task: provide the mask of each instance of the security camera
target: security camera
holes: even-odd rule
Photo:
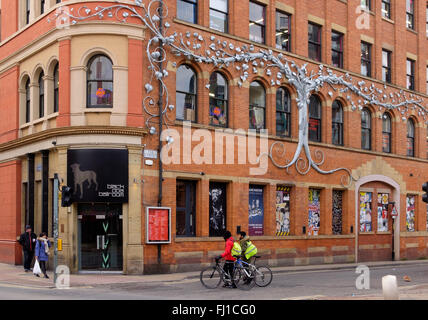
[[[56,141],[52,141],[52,143],[55,147],[57,143]]]

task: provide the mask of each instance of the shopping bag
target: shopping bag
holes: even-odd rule
[[[41,270],[38,260],[36,260],[33,268],[33,273],[36,274],[40,274],[42,273]]]

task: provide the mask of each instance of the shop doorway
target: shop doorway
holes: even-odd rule
[[[122,217],[122,204],[79,204],[78,207],[79,263],[79,270],[84,271],[123,271],[123,250]]]

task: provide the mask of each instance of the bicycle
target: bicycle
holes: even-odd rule
[[[234,271],[232,275],[232,280],[219,262],[220,259],[215,258],[216,265],[207,268],[201,271],[200,276],[200,280],[203,285],[209,289],[215,289],[220,285],[221,281],[227,285],[231,285],[235,284],[238,289],[244,290],[248,290],[254,287],[255,283],[254,279],[255,277],[253,271],[249,268],[243,268],[237,261],[231,262],[226,261],[226,263],[234,263]]]
[[[266,266],[256,266],[255,264],[257,259],[262,257],[260,256],[255,256],[254,264],[250,264],[244,261],[239,257],[237,261],[240,265],[241,263],[242,268],[251,270],[251,272],[254,276],[254,281],[257,286],[262,287],[267,287],[272,282],[273,276],[272,272],[270,268]]]

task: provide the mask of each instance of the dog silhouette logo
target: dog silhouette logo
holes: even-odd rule
[[[77,195],[77,186],[79,186],[80,195],[80,199],[84,198],[83,197],[84,192],[83,187],[84,182],[88,182],[89,186],[86,188],[90,189],[94,183],[95,187],[96,192],[98,189],[97,176],[95,172],[93,171],[81,171],[80,168],[80,164],[75,163],[75,164],[70,165],[71,168],[74,176],[74,195]]]

